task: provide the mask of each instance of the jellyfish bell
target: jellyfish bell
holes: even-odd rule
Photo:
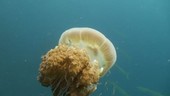
[[[46,87],[50,86],[53,93],[53,96],[87,96],[93,92],[97,89],[97,84],[101,76],[105,76],[104,75],[114,64],[116,60],[116,53],[115,49],[113,45],[103,34],[98,31],[94,29],[88,28],[71,28],[71,29],[64,31],[59,40],[59,44],[54,48],[47,52],[42,58],[42,62],[40,65],[38,79],[41,84]]]
[[[65,31],[61,36],[59,40],[59,44],[65,44],[69,46],[77,46],[82,49],[86,50],[87,54],[89,55],[91,63],[92,62],[99,62],[100,72],[100,76],[104,76],[109,69],[115,64],[116,60],[117,57],[115,48],[114,46],[109,39],[106,38],[103,34],[96,30],[91,28],[86,28],[82,27],[84,28],[72,28]]]

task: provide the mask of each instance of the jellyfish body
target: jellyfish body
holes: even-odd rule
[[[70,29],[65,31],[61,36],[59,40],[59,45],[47,52],[47,54],[42,57],[42,62],[39,69],[39,74],[38,79],[43,86],[50,86],[53,93],[53,96],[87,96],[93,92],[97,89],[97,83],[99,80],[101,76],[102,76],[112,67],[116,60],[116,52],[114,47],[112,43],[102,34],[98,31],[90,28],[72,28]]]
[[[65,44],[71,46],[77,46],[82,49],[85,49],[90,58],[91,62],[95,61],[95,60],[99,62],[100,71],[101,71],[100,75],[103,76],[115,63],[117,57],[115,48],[109,39],[106,38],[103,34],[96,30],[91,28],[72,28],[70,29],[65,31],[61,36],[60,41],[59,39],[59,44]]]

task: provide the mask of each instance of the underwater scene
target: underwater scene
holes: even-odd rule
[[[0,96],[170,96],[170,5],[170,0],[0,0],[0,66]]]

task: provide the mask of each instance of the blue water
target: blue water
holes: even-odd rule
[[[94,28],[100,31],[113,42],[116,48],[118,57],[116,64],[100,81],[98,85],[98,89],[90,96],[170,96],[170,23],[170,0],[0,0],[0,73],[0,96],[51,96],[50,88],[48,88],[41,86],[37,79],[39,65],[41,62],[41,56],[45,54],[49,50],[58,44],[58,40],[63,31],[69,28],[84,26]],[[163,95],[155,95],[152,93],[158,93]],[[139,90],[142,88],[148,90]]]

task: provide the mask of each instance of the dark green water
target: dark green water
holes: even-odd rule
[[[39,65],[41,62],[41,56],[45,54],[48,50],[54,47],[58,42],[58,40],[63,31],[72,27],[79,27],[84,26],[94,28],[100,31],[108,37],[112,41],[116,48],[118,56],[117,66],[115,66],[101,79],[97,89],[92,96],[170,96],[170,23],[170,0],[0,0],[0,73],[0,96],[51,96],[51,92],[49,88],[42,87],[36,79],[38,72]]]

